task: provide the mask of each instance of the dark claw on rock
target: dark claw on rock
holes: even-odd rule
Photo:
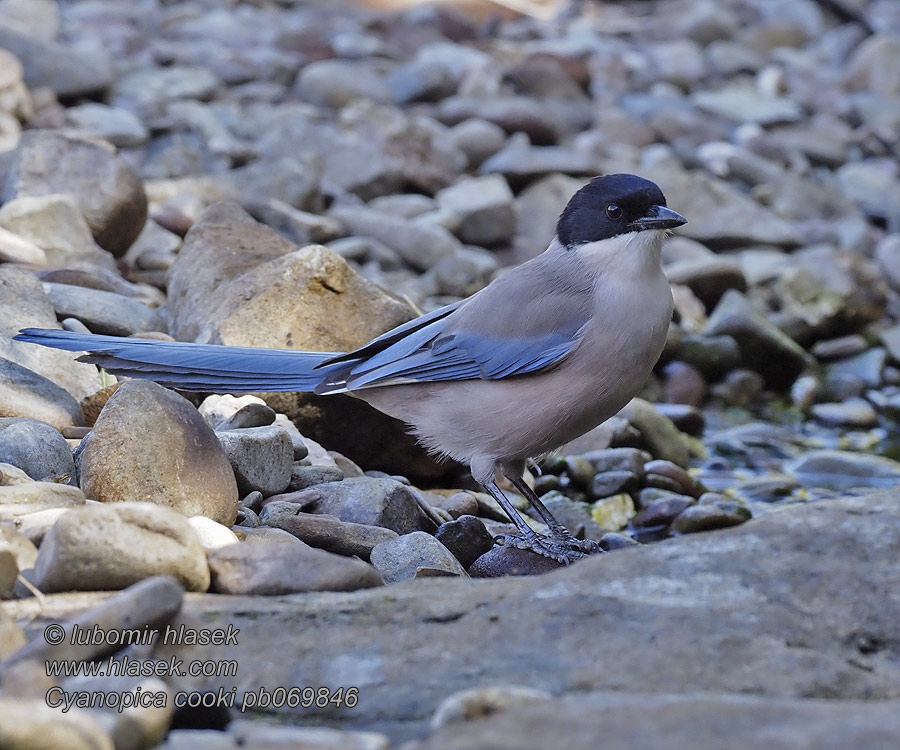
[[[494,538],[496,544],[513,546],[519,549],[528,550],[566,565],[591,555],[603,552],[602,548],[594,540],[578,540],[571,536],[563,537],[549,537],[536,534],[530,537],[519,535],[500,534]]]

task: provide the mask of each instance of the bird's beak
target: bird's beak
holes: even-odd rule
[[[628,228],[632,231],[641,231],[653,229],[672,229],[687,223],[687,220],[681,215],[665,206],[652,206],[647,215],[628,224]]]

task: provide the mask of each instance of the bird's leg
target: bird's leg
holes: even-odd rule
[[[563,531],[566,536],[562,537],[553,536],[549,537],[536,533],[521,516],[493,481],[483,485],[490,495],[495,499],[512,521],[519,529],[519,533],[514,535],[496,535],[495,540],[503,544],[531,551],[566,564],[585,556],[585,552],[581,547],[584,543],[571,537],[560,524],[553,519],[555,525]]]
[[[530,503],[549,529],[550,533],[550,538],[555,544],[560,545],[572,552],[587,554],[594,554],[603,551],[595,540],[578,540],[558,521],[526,482],[522,476],[513,470],[503,470],[504,475],[513,485]]]

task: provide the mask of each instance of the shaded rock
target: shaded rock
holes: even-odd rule
[[[542,496],[541,500],[555,518],[569,531],[577,538],[600,540],[605,530],[591,516],[591,506],[584,502],[570,498],[558,492],[551,492]]]
[[[348,591],[382,585],[383,581],[376,570],[367,563],[312,548],[302,543],[286,544],[261,541],[253,543],[233,544],[212,551],[208,556],[213,588],[217,593],[251,595],[280,595],[305,591]]]
[[[475,168],[503,147],[506,136],[502,128],[495,124],[476,117],[464,120],[450,129],[449,134],[458,149],[465,154],[470,168]]]
[[[663,477],[673,482],[677,485],[677,491],[692,496],[699,496],[701,490],[698,490],[697,484],[687,471],[683,468],[669,461],[663,460],[652,460],[644,465],[645,479],[650,483],[654,477]]]
[[[372,549],[378,544],[398,537],[396,532],[383,527],[343,521],[330,514],[302,512],[303,504],[277,501],[266,503],[260,515],[260,520],[265,525],[286,531],[307,544],[338,554],[349,556],[356,556],[368,561]]]
[[[875,256],[883,273],[884,273],[890,284],[896,290],[900,290],[900,234],[892,234],[884,237],[878,244],[875,251]]]
[[[639,481],[638,476],[629,471],[607,471],[596,475],[591,486],[591,493],[593,497],[598,498],[608,497],[627,490],[636,489]]]
[[[457,519],[443,523],[435,533],[435,538],[451,552],[466,570],[481,556],[491,550],[493,544],[493,538],[480,519],[473,515],[461,515]]]
[[[393,583],[414,578],[419,568],[437,569],[455,576],[466,576],[466,571],[451,551],[433,536],[423,531],[415,531],[380,543],[373,548],[370,556],[372,564],[382,575],[386,583]]]
[[[711,315],[705,331],[706,335],[731,335],[737,342],[744,362],[762,375],[770,386],[777,388],[787,388],[804,368],[808,358],[801,347],[762,316],[743,295],[734,290],[728,290]]]
[[[695,335],[687,335],[682,338],[677,347],[677,354],[678,358],[696,369],[708,379],[717,378],[741,364],[741,352],[736,340],[731,336],[727,335],[717,336]]]
[[[474,578],[490,578],[512,576],[525,576],[538,575],[559,569],[563,565],[556,561],[527,550],[522,550],[516,547],[507,545],[502,545],[493,548],[477,559],[468,569],[468,574]]]
[[[27,748],[42,748],[46,750],[61,750],[65,748],[76,750],[113,749],[114,745],[111,737],[102,726],[100,718],[88,710],[74,708],[63,713],[56,707],[50,707],[44,699],[2,697],[0,702],[0,740],[4,747]]]
[[[880,337],[890,356],[893,361],[900,363],[900,324],[886,329],[881,332]]]
[[[348,351],[412,317],[411,309],[355,274],[343,259],[320,245],[298,249],[268,228],[256,222],[234,204],[217,204],[204,213],[189,233],[170,274],[169,295],[173,334],[177,339],[234,345],[332,351]]]
[[[232,468],[215,434],[189,402],[175,393],[147,380],[130,380],[120,386],[101,412],[90,435],[84,440],[80,458],[80,482],[86,496],[105,502],[139,500],[171,506],[186,516],[204,515],[229,527],[235,521],[238,493]]]
[[[341,481],[346,477],[342,469],[326,466],[304,466],[295,462],[291,469],[290,480],[287,489],[291,491],[296,491],[324,483]],[[362,476],[365,474],[361,471],[355,476]]]
[[[672,521],[672,530],[678,533],[685,534],[724,528],[741,524],[748,520],[751,516],[750,510],[735,501],[728,500],[724,498],[720,500],[715,500],[709,503],[701,503],[687,507]]]
[[[439,205],[458,214],[461,220],[457,236],[464,242],[487,247],[509,240],[516,231],[516,220],[513,204],[513,195],[504,178],[498,175],[491,175],[482,177],[462,179],[453,185],[440,191],[436,196]]]
[[[0,418],[0,462],[10,464],[23,470],[33,479],[41,481],[69,483],[75,477],[75,466],[71,450],[60,432],[47,423],[35,419],[21,418]]]
[[[787,98],[768,96],[756,89],[741,85],[732,85],[713,91],[699,91],[692,95],[692,100],[698,108],[711,114],[717,115],[736,122],[750,122],[765,125],[799,120],[802,116],[802,110],[795,102]]]
[[[818,487],[836,490],[844,490],[860,487],[891,487],[900,482],[900,462],[878,456],[848,451],[826,450],[819,450],[808,452],[786,463],[784,468],[806,487]]]
[[[849,162],[841,166],[835,173],[838,185],[845,195],[851,199],[867,216],[885,221],[893,221],[897,205],[900,200],[900,187],[897,182],[900,171],[895,160],[883,158]]]
[[[285,490],[290,483],[293,458],[293,450],[289,435],[278,426],[265,426],[239,429],[220,429],[215,433],[234,472],[239,492],[242,496],[253,491],[260,491],[264,495],[276,494]]]
[[[165,332],[167,324],[158,311],[137,300],[107,291],[66,284],[48,283],[44,282],[44,289],[59,318],[74,318],[81,321],[94,333],[122,336],[127,336],[138,332],[157,331]]]
[[[61,516],[43,539],[35,565],[35,585],[44,592],[83,590],[112,590],[124,588],[141,580],[156,575],[172,575],[189,591],[206,591],[210,580],[204,551],[196,534],[183,516],[171,509],[154,504],[129,502],[111,505],[91,506],[71,511]]]
[[[407,534],[421,529],[421,519],[416,497],[410,488],[392,479],[363,477],[346,479],[342,481],[318,485],[300,492],[309,511],[315,513],[335,516],[341,520],[371,526],[378,526],[393,530],[399,534]]]
[[[739,262],[714,256],[713,258],[700,260],[685,260],[665,266],[665,273],[671,283],[688,286],[709,310],[713,308],[728,289],[736,289],[742,292],[746,290],[747,283]]]
[[[276,413],[261,400],[251,396],[252,401],[243,406],[226,419],[214,427],[216,432],[268,426],[273,424],[276,419]]]
[[[127,109],[111,107],[97,102],[87,102],[66,109],[65,115],[67,123],[86,136],[102,139],[119,148],[131,148],[141,146],[149,140],[150,135],[148,129],[136,115]]]
[[[692,406],[678,403],[661,403],[656,405],[657,410],[666,417],[682,432],[695,437],[700,437],[704,432],[706,421],[702,411]]]
[[[336,206],[330,210],[329,215],[343,224],[349,232],[374,238],[397,251],[404,260],[416,269],[426,270],[443,258],[459,249],[459,244],[452,234],[442,227],[408,221],[398,217],[385,214],[364,207]]]
[[[45,253],[46,264],[52,267],[68,265],[108,268],[113,268],[113,257],[95,243],[89,227],[74,197],[66,193],[36,196],[24,196],[11,199],[0,208],[0,225],[38,247]]]
[[[704,401],[707,391],[707,383],[699,371],[687,363],[676,360],[668,363],[663,367],[665,398],[670,405],[681,405],[689,407],[699,407]],[[657,405],[658,410],[662,405]]]
[[[8,174],[4,191],[4,200],[20,197],[66,193],[75,198],[98,245],[118,256],[124,254],[143,228],[147,215],[147,200],[139,177],[127,162],[118,156],[113,146],[99,139],[36,130],[24,137]]]
[[[78,402],[65,390],[47,378],[10,360],[0,357],[0,417],[30,417],[47,423],[59,431],[67,427],[84,425],[84,420],[82,410]]]
[[[655,500],[645,505],[631,520],[632,526],[640,528],[649,528],[668,525],[683,511],[696,502],[692,497],[681,495],[673,495]]]
[[[811,353],[820,360],[839,359],[855,356],[866,351],[868,344],[863,336],[855,333],[837,338],[819,341],[812,347]]]
[[[482,174],[502,173],[513,186],[519,186],[536,178],[555,173],[581,174],[587,176],[604,172],[602,161],[593,153],[568,146],[541,146],[533,145],[524,134],[516,134],[509,137],[504,148],[483,162],[478,171]]]
[[[467,297],[485,287],[491,280],[498,268],[497,258],[493,253],[473,247],[464,247],[441,259],[426,275],[434,279],[440,294],[456,297]]]
[[[220,428],[227,429],[269,425],[274,421],[275,417],[268,419],[268,413],[275,414],[259,396],[249,395],[234,396],[229,394],[213,394],[206,397],[198,408],[199,413],[214,431]],[[240,418],[236,416],[244,412]]]
[[[886,350],[877,346],[858,355],[841,360],[829,366],[828,371],[828,376],[844,377],[848,376],[858,379],[865,387],[876,388],[882,385],[884,368],[886,363]]]

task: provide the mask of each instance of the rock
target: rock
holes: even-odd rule
[[[51,39],[40,39],[18,29],[11,24],[2,23],[0,27],[0,47],[10,52],[23,63],[26,84],[31,88],[50,87],[58,96],[73,97],[95,95],[108,87],[114,78],[110,57],[105,50],[94,48],[83,49],[77,46],[57,43]]]
[[[801,347],[779,330],[753,308],[748,299],[735,290],[729,290],[722,298],[710,317],[704,333],[711,336],[730,335],[736,340],[741,351],[742,361],[760,373],[771,387],[788,388],[807,364],[807,356]]]
[[[873,91],[887,97],[900,97],[900,64],[897,59],[900,54],[900,44],[895,36],[887,34],[874,34],[861,42],[848,62],[845,76],[846,84],[850,90],[860,90]]]
[[[290,482],[293,457],[293,449],[289,435],[279,427],[275,425],[240,429],[221,429],[216,431],[216,435],[234,471],[239,493],[243,495],[253,491],[260,491],[265,496],[279,493],[287,489]]]
[[[736,340],[731,336],[726,335],[720,336],[688,335],[683,337],[677,348],[677,355],[680,360],[695,368],[708,379],[714,379],[741,365],[741,354]]]
[[[464,515],[477,515],[478,511],[478,502],[472,494],[463,491],[448,495],[428,494],[425,499],[431,506],[445,510],[450,515],[452,519],[457,519]]]
[[[632,526],[639,528],[650,528],[669,525],[681,512],[695,503],[694,498],[683,495],[671,495],[652,501],[643,506],[631,520]]]
[[[785,464],[785,469],[791,474],[805,487],[817,487],[841,491],[855,488],[870,487],[890,487],[896,485],[900,479],[900,462],[878,456],[848,451],[828,450],[818,450],[805,453]]]
[[[0,418],[0,462],[10,464],[23,470],[33,479],[40,481],[70,483],[75,477],[75,466],[71,450],[60,432],[47,423],[35,419],[21,418]]]
[[[896,325],[881,331],[880,338],[892,360],[896,362],[900,363],[900,325]]]
[[[646,443],[649,451],[654,457],[670,461],[681,466],[687,465],[689,458],[689,449],[687,443],[679,431],[669,419],[665,417],[648,402],[641,399],[635,398],[619,412],[619,416],[623,417],[640,432],[642,440]]]
[[[664,386],[666,401],[671,405],[694,407],[701,406],[706,397],[707,389],[707,384],[701,373],[689,364],[676,360],[665,365],[663,372],[665,379]],[[666,416],[671,416],[663,411]],[[658,409],[662,406],[657,404]]]
[[[4,610],[0,610],[0,643],[0,659],[4,659],[26,643],[26,637],[23,631],[15,622]]]
[[[900,613],[892,596],[900,538],[900,510],[891,492],[794,506],[714,534],[692,535],[589,558],[550,575],[494,582],[440,581],[440,596],[423,596],[420,585],[395,586],[345,597],[304,598],[305,639],[296,638],[297,606],[210,597],[189,605],[188,613],[202,613],[207,628],[230,624],[241,629],[239,646],[191,648],[189,658],[232,658],[242,660],[242,677],[250,684],[286,684],[296,669],[295,655],[326,684],[369,685],[371,703],[354,707],[353,722],[372,722],[399,739],[421,734],[439,702],[463,688],[501,682],[561,693],[622,690],[622,671],[609,669],[615,658],[628,662],[629,693],[747,693],[750,688],[779,701],[826,696],[830,706],[849,700],[876,701],[898,697],[897,669],[877,654],[857,654],[872,670],[858,669],[847,679],[847,633],[858,632],[860,622],[866,622],[864,637],[890,632]],[[728,652],[714,648],[700,666],[692,649],[683,652],[685,632],[703,643],[729,642]],[[604,633],[603,658],[585,659],[584,643],[598,633]],[[187,655],[183,647],[161,648],[159,658]],[[825,596],[829,617],[809,618],[809,610],[818,611]],[[326,716],[329,709],[302,709],[302,716]],[[280,709],[283,718],[301,716],[301,710]],[[335,661],[334,654],[352,652],[355,659]],[[446,643],[454,643],[453,659],[446,659]],[[597,735],[591,732],[588,747],[596,747]],[[523,551],[524,556],[539,561],[548,560]]]
[[[523,706],[527,707],[551,700],[551,695],[545,691],[510,685],[474,688],[458,692],[448,697],[437,707],[431,721],[431,730],[437,730],[448,725],[461,725],[500,712],[504,712],[512,708]]]
[[[115,746],[111,737],[103,728],[98,716],[87,710],[73,708],[63,712],[58,709],[64,704],[50,705],[43,699],[3,697],[0,702],[0,742],[4,747],[29,749],[38,747],[48,750],[112,750]]]
[[[492,279],[498,268],[498,262],[493,254],[485,250],[463,247],[452,254],[441,259],[426,275],[434,279],[440,294],[456,297],[468,297],[486,286]]]
[[[840,167],[835,174],[838,185],[845,195],[856,204],[867,216],[885,221],[890,221],[900,196],[900,188],[897,183],[900,170],[893,159],[868,159],[868,160],[848,162]]]
[[[599,526],[606,530],[615,531],[625,528],[629,521],[636,513],[633,500],[629,494],[622,493],[598,500],[591,504],[591,517]]]
[[[555,518],[569,531],[577,538],[598,540],[604,535],[604,529],[592,518],[591,507],[588,503],[573,499],[558,492],[551,492],[542,496],[541,500]]]
[[[341,520],[371,526],[378,526],[393,530],[399,534],[405,534],[422,529],[418,503],[411,489],[392,479],[363,477],[346,479],[342,481],[318,485],[297,494],[302,495],[310,512],[335,516]]]
[[[473,515],[461,515],[457,519],[443,523],[435,533],[435,538],[451,552],[465,569],[469,568],[480,556],[490,551],[493,545],[493,538],[480,519]]]
[[[464,120],[450,129],[449,134],[458,149],[465,154],[470,168],[477,168],[487,159],[502,148],[506,137],[502,128],[495,124],[476,117]]]
[[[677,491],[692,496],[698,496],[702,490],[699,490],[697,484],[687,471],[681,467],[669,461],[661,460],[652,460],[644,465],[645,479],[650,483],[654,477],[663,477],[673,482],[677,485]]]
[[[0,208],[0,225],[38,247],[44,252],[47,266],[55,267],[70,265],[109,268],[113,267],[113,257],[97,245],[74,197],[66,193],[36,196],[24,196],[11,199]]]
[[[31,417],[49,424],[57,430],[85,424],[81,406],[68,392],[49,379],[12,361],[0,357],[0,417]]]
[[[266,421],[268,413],[272,411],[261,398],[251,395],[244,395],[237,397],[227,394],[214,394],[206,397],[197,409],[209,426],[216,430],[221,426],[226,429],[240,427],[263,426],[273,423],[274,419]],[[249,410],[239,417],[232,424],[231,420],[238,414],[243,412],[245,408]],[[251,421],[246,421],[251,414]]]
[[[48,262],[47,254],[40,246],[0,226],[0,262],[7,262],[38,266],[46,266]]]
[[[522,550],[513,546],[504,545],[495,547],[478,558],[468,569],[468,574],[474,578],[490,578],[512,576],[527,576],[538,575],[560,569],[561,564],[554,560],[534,553],[528,550]]]
[[[169,295],[173,334],[177,339],[234,345],[346,352],[412,317],[411,309],[355,274],[341,257],[319,245],[299,249],[255,221],[234,204],[218,204],[206,211],[192,228],[172,268]]]
[[[38,130],[24,136],[8,175],[4,191],[4,200],[20,197],[66,193],[75,198],[98,245],[118,256],[122,256],[139,234],[147,218],[147,201],[140,179],[128,163],[117,155],[114,147],[103,140]]]
[[[460,228],[456,235],[464,242],[489,247],[508,240],[516,233],[516,220],[513,204],[513,195],[503,177],[498,175],[473,178],[465,178],[435,195],[439,205],[458,214],[460,218]]]
[[[638,477],[631,472],[627,471],[610,471],[595,475],[591,488],[591,493],[594,498],[605,498],[616,494],[622,492],[637,488],[638,482]]]
[[[584,185],[584,181],[561,174],[550,174],[533,182],[518,194],[515,201],[517,232],[517,242],[525,243],[528,248],[528,257],[532,257],[546,249],[555,234],[558,218],[570,197]]]
[[[307,591],[348,591],[382,585],[383,581],[376,570],[367,563],[315,549],[304,544],[283,544],[262,541],[250,544],[245,543],[226,546],[209,553],[209,561],[213,589],[219,593],[250,595],[279,595]]]
[[[260,399],[251,396],[246,398],[255,400],[243,406],[226,419],[214,427],[216,432],[269,426],[275,422],[277,416],[275,411],[270,408]]]
[[[855,333],[837,338],[819,341],[812,347],[811,353],[818,359],[823,360],[839,359],[851,357],[858,355],[866,351],[868,344],[863,336]]]
[[[333,59],[312,62],[302,68],[297,77],[294,88],[298,96],[303,100],[321,106],[336,108],[341,108],[355,99],[370,99],[383,103],[391,101],[392,93],[384,79],[367,62]]]
[[[518,133],[509,137],[504,148],[486,160],[479,169],[480,174],[502,173],[511,184],[517,187],[538,178],[559,172],[587,176],[605,172],[602,162],[594,153],[568,146],[540,146],[532,145],[524,134]]]
[[[94,333],[120,336],[127,336],[138,332],[157,331],[165,331],[167,327],[166,322],[156,310],[137,300],[107,291],[66,284],[44,283],[44,289],[59,318],[74,318],[81,321]]]
[[[188,518],[188,522],[196,533],[204,550],[208,552],[232,544],[238,543],[239,539],[231,529],[204,516],[195,516]]]
[[[875,251],[875,256],[879,263],[881,269],[892,286],[896,290],[900,290],[900,234],[892,234],[884,237],[878,244]]]
[[[549,747],[564,735],[571,750],[590,750],[602,734],[605,744],[614,747],[632,747],[636,737],[643,747],[665,747],[671,750],[689,750],[696,747],[727,747],[742,750],[758,747],[759,727],[766,727],[772,750],[824,746],[833,741],[842,746],[889,747],[892,735],[897,731],[896,701],[873,702],[794,699],[740,695],[687,694],[679,690],[668,693],[580,692],[554,699],[524,698],[506,702],[501,710],[478,712],[441,728],[426,739],[411,744],[408,750],[456,750],[469,747]]]
[[[443,258],[459,250],[459,244],[452,234],[442,227],[413,222],[363,207],[337,206],[330,209],[329,216],[341,222],[350,233],[372,237],[397,251],[404,260],[413,267],[420,270],[426,270]]]
[[[466,571],[450,550],[434,537],[424,531],[415,531],[380,543],[373,548],[370,555],[372,563],[388,584],[415,578],[419,568],[437,569],[454,576],[466,576]]]
[[[816,419],[827,424],[852,428],[870,428],[879,424],[876,412],[866,400],[859,398],[851,398],[839,403],[822,403],[811,405],[810,414]]]
[[[298,463],[294,463],[291,470],[290,480],[287,489],[292,492],[325,483],[341,481],[345,478],[344,472],[338,468],[326,466],[304,466]],[[365,475],[360,471],[357,476]]]
[[[886,350],[879,347],[874,347],[861,354],[841,360],[829,366],[828,371],[828,376],[851,377],[858,379],[865,386],[872,388],[877,388],[882,385],[883,373],[886,363]]]
[[[59,623],[65,636],[57,643],[48,643],[44,637],[33,638],[3,662],[4,669],[27,660],[41,662],[47,659],[65,659],[73,661],[91,661],[119,650],[122,644],[111,638],[112,644],[104,640],[98,644],[90,638],[74,638],[75,627],[83,631],[97,629],[103,632],[121,631],[127,628],[143,629],[163,626],[181,610],[184,591],[181,585],[171,576],[153,576],[113,594],[102,594],[99,599],[94,599],[73,608],[75,615]],[[56,617],[57,621],[62,620],[63,615]]]
[[[671,284],[687,285],[708,309],[712,309],[728,289],[736,289],[742,292],[747,289],[747,283],[739,262],[715,256],[711,259],[695,260],[685,260],[665,266],[665,273]]]
[[[321,548],[334,553],[349,556],[356,556],[368,561],[372,550],[378,544],[398,537],[396,532],[383,527],[343,521],[331,515],[326,514],[302,512],[303,505],[294,503],[277,501],[266,503],[260,515],[260,519],[264,525],[287,531],[310,546]]]
[[[672,521],[672,530],[678,533],[685,534],[724,528],[741,524],[748,520],[751,516],[750,511],[741,504],[723,498],[722,500],[716,500],[708,504],[701,503],[687,507]]]
[[[374,732],[340,730],[321,726],[286,726],[282,724],[268,723],[256,719],[250,720],[241,720],[229,721],[228,733],[236,742],[235,748],[244,747],[272,748],[283,747],[309,748],[311,750],[329,750],[329,748],[340,748],[344,750],[389,750],[389,739],[384,735]],[[197,746],[189,743],[185,748]],[[165,750],[175,750],[167,745]]]
[[[104,140],[118,148],[134,148],[146,144],[150,137],[148,129],[136,115],[127,109],[111,107],[98,102],[88,102],[65,109],[66,122],[84,136]]]
[[[15,555],[11,547],[0,539],[0,600],[9,599],[14,598],[14,587],[20,571]]]
[[[140,500],[171,506],[186,516],[203,515],[227,526],[233,523],[236,515],[238,494],[233,471],[216,436],[189,402],[177,394],[149,381],[131,380],[121,385],[103,408],[90,435],[84,441],[80,459],[81,486],[87,496],[105,502]]]
[[[768,96],[755,89],[739,84],[724,87],[716,91],[698,91],[692,95],[692,101],[700,109],[711,114],[739,123],[754,123],[765,125],[795,121],[801,119],[803,113],[798,105],[788,98]]]
[[[183,516],[168,508],[152,503],[123,502],[110,505],[91,506],[71,511],[61,516],[44,538],[34,567],[36,587],[45,592],[84,590],[119,590],[153,575],[172,575],[189,591],[206,591],[210,581],[205,555],[197,535]]]

